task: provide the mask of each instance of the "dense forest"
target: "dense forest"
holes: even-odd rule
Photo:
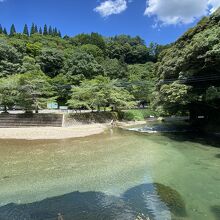
[[[124,35],[106,38],[97,33],[85,34],[80,34],[74,37],[70,37],[66,36],[62,37],[59,30],[50,26],[45,25],[43,29],[34,24],[31,25],[30,32],[26,24],[22,33],[17,33],[15,25],[11,25],[9,34],[5,28],[0,25],[0,101],[5,110],[14,106],[18,106],[28,110],[42,108],[46,107],[47,102],[56,100],[61,105],[68,105],[72,108],[77,109],[83,108],[92,109],[103,107],[122,108],[128,108],[142,103],[146,103],[150,101],[150,96],[154,87],[156,78],[153,72],[154,64],[157,61],[159,53],[166,47],[151,43],[148,48],[140,37],[132,37]]]
[[[204,17],[195,27],[190,29],[173,44],[163,46],[153,43],[147,46],[142,38],[123,35],[111,37],[104,37],[97,33],[85,34],[80,34],[74,37],[62,36],[58,29],[46,25],[42,28],[33,23],[30,29],[25,25],[22,33],[17,33],[15,25],[11,26],[9,33],[0,24],[0,103],[6,110],[14,106],[18,106],[27,110],[44,108],[49,101],[56,101],[61,105],[66,105],[74,109],[97,109],[111,107],[115,109],[127,108],[147,104],[161,115],[182,115],[190,114],[192,118],[202,115],[207,118],[220,113],[220,9],[208,17]]]
[[[204,17],[195,27],[190,29],[169,48],[161,53],[155,69],[158,80],[153,106],[162,114],[186,114],[190,113],[192,119],[198,118],[198,116],[205,116],[205,118],[210,120],[212,117],[215,121],[219,117],[220,113],[220,8],[216,12],[209,17]]]

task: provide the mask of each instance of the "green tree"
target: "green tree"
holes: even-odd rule
[[[29,32],[27,24],[26,23],[23,30],[23,34],[27,36],[29,36]]]
[[[81,51],[79,50],[75,51],[74,51],[65,62],[64,69],[63,67],[63,72],[67,77],[70,81],[71,83],[75,84],[79,84],[80,82],[81,81],[87,78],[88,79],[94,78],[96,76],[104,73],[102,66],[99,64],[98,63],[92,55]]]
[[[1,23],[0,26],[0,34],[3,34],[3,29]]]
[[[190,29],[174,43],[169,47],[161,52],[156,67],[156,73],[161,81],[161,83],[157,87],[158,106],[161,106],[165,109],[171,109],[171,114],[173,108],[166,108],[174,104],[168,97],[172,97],[175,103],[176,101],[175,109],[181,111],[185,107],[191,114],[193,119],[197,115],[204,115],[208,117],[213,117],[213,112],[219,112],[214,108],[219,105],[219,100],[215,99],[211,105],[206,98],[207,92],[211,97],[211,93],[215,94],[215,89],[212,88],[219,86],[220,66],[220,30],[218,22],[220,18],[220,9],[219,9],[209,17],[202,19],[195,27]],[[182,99],[181,104],[178,105],[177,92],[175,88],[180,89],[181,94],[178,95]],[[176,86],[179,82],[183,84],[180,88]],[[189,104],[183,106],[184,102]],[[167,96],[163,95],[169,92]],[[190,90],[186,89],[190,86]],[[206,88],[210,88],[208,92]],[[173,83],[176,83],[174,88]],[[169,84],[166,86],[163,84]],[[192,100],[191,97],[195,97]]]
[[[37,33],[38,33],[38,26],[36,24],[34,27],[34,32]]]
[[[41,52],[42,48],[42,44],[38,42],[32,43],[28,42],[26,46],[26,51],[29,56],[34,57],[38,56]]]
[[[180,112],[182,113],[187,112],[188,106],[193,100],[196,100],[196,98],[192,93],[192,88],[193,87],[182,84],[177,83],[179,82],[175,82],[171,84],[166,84],[161,86],[159,93],[156,93],[153,102],[157,107],[158,112],[164,113],[167,114],[176,114]]]
[[[35,110],[36,114],[40,108],[45,108],[47,104],[47,102],[52,101],[56,98],[52,96],[54,95],[53,87],[51,86],[49,78],[45,76],[42,72],[36,72],[34,73],[28,73],[22,74],[20,75],[18,84],[19,86],[19,91],[18,102],[20,106],[25,107],[26,111],[30,111]]]
[[[129,65],[128,68],[128,87],[127,87],[130,92],[135,98],[138,101],[142,104],[150,103],[152,99],[152,94],[154,90],[156,82],[156,77],[154,71],[154,63],[150,62],[149,62],[145,64],[141,64]]]
[[[12,76],[9,76],[4,78],[0,78],[0,105],[4,107],[4,112],[7,112],[7,109],[11,107],[16,104],[17,100],[18,92],[18,79],[16,75]]]
[[[97,108],[99,110],[101,106],[102,107],[112,106],[114,110],[118,110],[121,108],[129,108],[134,106],[133,97],[127,90],[123,88],[118,86],[118,84],[117,80],[110,80],[110,78],[102,76],[98,76],[91,80],[84,80],[78,87],[74,87],[73,86],[71,99],[68,102],[69,106],[70,106],[76,109],[79,109],[83,107],[89,109],[93,109]]]
[[[21,65],[20,73],[29,73],[33,72],[31,73],[39,72],[40,70],[40,65],[35,62],[37,61],[33,58],[28,56],[25,56],[22,61],[22,67]]]
[[[44,26],[43,35],[48,35],[48,29],[46,23]]]
[[[53,35],[53,30],[51,26],[49,26],[48,34],[51,35]]]
[[[57,95],[57,100],[60,105],[66,105],[67,102],[70,97],[71,93],[72,86],[67,78],[64,74],[60,74],[56,76],[52,79],[53,88],[54,86],[56,97]]]
[[[8,35],[7,30],[5,27],[3,30],[3,34]]]
[[[112,79],[123,79],[127,78],[128,74],[127,69],[127,65],[124,63],[116,59],[111,59],[107,58],[102,62],[102,66],[104,70],[104,72],[106,76],[111,78]]]
[[[103,51],[97,46],[92,44],[84,44],[86,45],[82,45],[80,48],[81,50],[89,54],[93,55],[94,58],[103,57],[104,57]]]
[[[19,72],[19,70],[21,62],[21,55],[14,47],[9,45],[5,42],[0,42],[0,77],[9,75],[14,74],[18,72]]]
[[[39,29],[39,34],[42,35],[43,33],[41,26]]]
[[[58,35],[61,39],[62,36],[61,31],[58,31]]]
[[[16,34],[16,29],[14,24],[12,24],[10,30],[10,36],[14,36],[12,35]]]
[[[54,49],[43,49],[39,57],[38,56],[39,62],[39,63],[43,72],[47,75],[51,77],[54,77],[59,74],[64,65],[64,55],[60,50]]]
[[[32,23],[30,34],[31,35],[35,34],[35,25],[36,24]]]

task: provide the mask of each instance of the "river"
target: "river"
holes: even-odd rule
[[[113,129],[101,134],[83,138],[56,141],[0,140],[0,220],[55,220],[60,219],[69,220],[88,219],[95,220],[104,219],[137,220],[141,219],[160,220],[220,220],[220,139],[199,135],[195,133],[159,133],[155,134],[141,133],[119,129]]]

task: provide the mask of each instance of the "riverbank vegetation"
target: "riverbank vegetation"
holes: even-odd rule
[[[208,120],[219,114],[220,110],[220,21],[220,9],[208,17],[203,18],[195,27],[190,29],[173,44],[163,46],[152,43],[146,47],[144,40],[139,37],[133,37],[125,35],[110,37],[104,37],[97,33],[81,34],[73,37],[63,36],[59,30],[46,25],[42,28],[33,23],[30,31],[26,24],[22,33],[16,33],[16,28],[13,24],[8,34],[6,29],[0,26],[0,105],[6,110],[17,106],[28,111],[34,109],[45,108],[47,103],[56,101],[60,105],[67,105],[71,108],[77,110],[87,109],[94,110],[118,110],[149,106],[147,111],[128,111],[124,113],[127,119],[139,120],[154,115],[190,115],[193,120],[202,115]]]
[[[161,50],[165,47],[153,43],[148,47],[145,45],[144,40],[139,37],[132,37],[124,35],[106,38],[97,33],[85,34],[80,34],[74,37],[65,36],[61,38],[61,33],[55,28],[44,26],[44,29],[33,24],[29,32],[28,26],[25,24],[23,33],[17,33],[13,24],[8,35],[6,29],[0,26],[0,91],[1,89],[0,103],[6,110],[14,106],[18,106],[23,109],[29,110],[41,108],[45,108],[47,102],[57,101],[61,105],[67,105],[71,108],[76,109],[89,109],[93,110],[102,108],[116,110],[124,108],[126,109],[141,104],[149,103],[156,79],[153,71],[155,63]]]

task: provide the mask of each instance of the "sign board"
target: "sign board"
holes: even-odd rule
[[[60,110],[68,110],[68,106],[60,106]]]
[[[58,103],[54,102],[50,102],[52,103],[47,103],[47,108],[50,109],[58,109]]]

